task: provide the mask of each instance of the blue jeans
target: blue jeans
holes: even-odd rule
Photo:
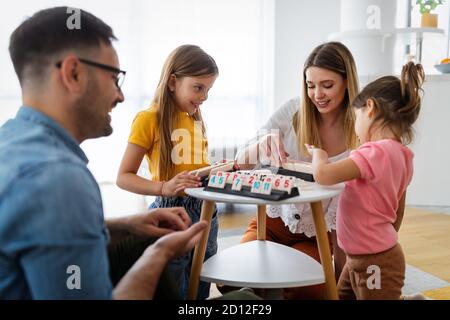
[[[197,199],[189,196],[184,197],[157,197],[155,201],[150,205],[150,209],[158,208],[179,207],[184,207],[191,219],[193,224],[199,221],[201,212],[202,200]],[[169,264],[169,270],[173,273],[180,291],[181,299],[186,299],[189,285],[189,281],[192,261],[193,256],[193,252],[189,252],[184,255],[173,260]],[[212,256],[217,253],[218,218],[217,213],[217,207],[215,207],[211,223],[211,226],[205,256],[205,261]],[[210,289],[210,283],[200,281],[197,299],[203,300],[208,298]]]

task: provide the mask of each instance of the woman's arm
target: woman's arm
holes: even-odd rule
[[[240,150],[238,152],[235,160],[239,167],[243,169],[252,169],[257,163],[261,163],[265,161],[270,162],[271,165],[278,167],[280,167],[289,155],[286,151],[282,140],[280,136],[276,134],[267,134],[255,142]]]
[[[238,151],[235,158],[235,162],[239,167],[240,169],[245,170],[249,170],[253,169],[258,162],[259,161],[258,156],[258,147],[259,141],[257,141],[247,145]]]
[[[294,114],[298,111],[300,103],[299,96],[290,100],[280,107],[276,111],[269,119],[266,124],[259,129],[257,137],[254,138],[247,142],[244,147],[240,148],[236,156],[235,161],[243,170],[249,170],[254,168],[258,163],[269,162],[275,166],[279,166],[280,162],[284,162],[289,155],[285,150],[282,136],[286,133],[291,126]]]
[[[138,170],[145,155],[146,151],[145,149],[137,145],[128,142],[119,170],[116,182],[119,187],[125,190],[144,195],[162,195],[163,182],[156,182],[141,177],[137,175]]]

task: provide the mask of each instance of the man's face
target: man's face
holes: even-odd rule
[[[85,65],[82,67],[86,68],[88,75],[87,87],[83,96],[76,103],[78,121],[77,125],[83,134],[85,139],[101,137],[110,135],[113,131],[111,124],[111,111],[117,104],[124,101],[124,96],[122,92],[116,85],[116,79],[117,75],[113,72],[95,67]],[[102,44],[98,55],[92,60],[96,62],[114,67],[119,69],[119,64],[117,55],[113,47]],[[87,57],[89,60],[91,57]]]

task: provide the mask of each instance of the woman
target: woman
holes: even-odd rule
[[[331,162],[347,157],[350,150],[357,146],[357,138],[354,132],[354,114],[349,104],[359,92],[356,67],[352,54],[342,43],[330,42],[321,45],[314,49],[305,62],[303,73],[303,87],[302,98],[294,98],[277,110],[262,129],[270,132],[251,144],[240,150],[237,155],[237,162],[241,167],[250,168],[255,164],[253,158],[259,163],[268,163],[278,166],[287,159],[311,162],[311,158],[304,145],[305,143],[324,149],[330,156]],[[307,254],[320,262],[320,258],[315,238],[315,229],[310,206],[306,203],[296,205],[269,205],[267,210],[266,239],[292,247]],[[345,262],[345,256],[337,245],[335,230],[336,213],[338,197],[323,202],[325,218],[330,234],[334,256],[337,279]],[[309,287],[283,289],[284,299],[323,299],[325,290],[323,284]],[[241,241],[246,242],[256,240],[256,217],[251,222]]]

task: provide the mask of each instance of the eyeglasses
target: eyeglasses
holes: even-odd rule
[[[121,70],[112,66],[99,63],[92,61],[86,59],[78,58],[80,62],[81,62],[87,65],[95,67],[112,72],[116,74],[115,80],[115,84],[119,90],[123,84],[126,75],[126,71]],[[62,60],[55,65],[59,68],[60,68],[62,64]]]

